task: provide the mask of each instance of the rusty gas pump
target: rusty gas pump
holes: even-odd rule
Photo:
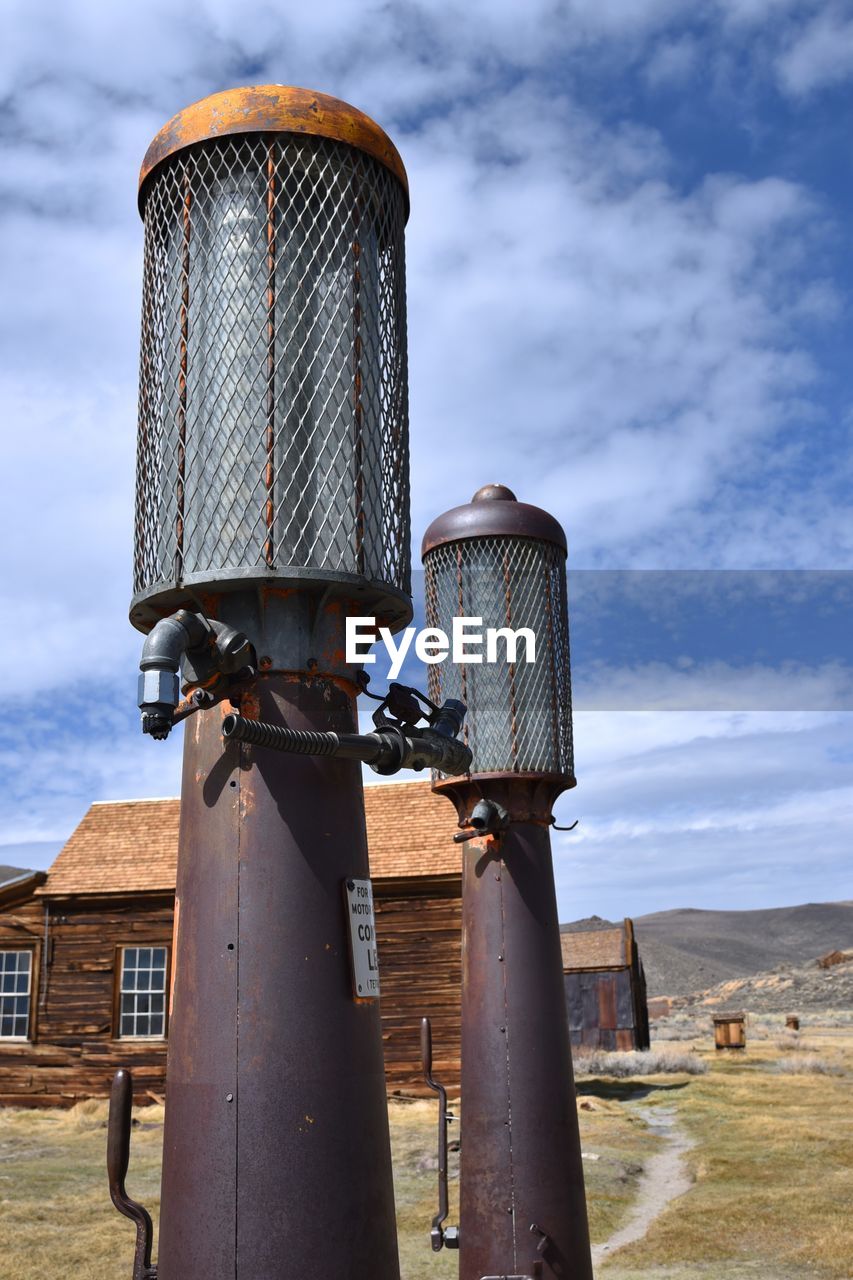
[[[134,1280],[266,1280],[311,1274],[342,1280],[398,1280],[399,1273],[360,760],[386,774],[408,766],[465,771],[471,754],[457,736],[465,710],[457,698],[438,707],[395,685],[376,713],[373,733],[357,733],[356,697],[364,686],[361,670],[345,661],[345,619],[366,614],[393,631],[410,621],[408,437],[403,229],[408,213],[407,177],[394,145],[373,121],[345,103],[301,89],[266,86],[218,93],[179,113],[155,138],[142,165],[140,192],[145,244],[133,621],[145,633],[139,697],[144,732],[161,739],[182,719],[185,729],[158,1262],[151,1265],[151,1218],[125,1193],[131,1084],[126,1072],[115,1082],[110,1131],[110,1187],[114,1202],[138,1226]]]
[[[508,488],[492,484],[478,491],[470,503],[443,514],[429,527],[423,541],[427,625],[450,632],[453,617],[464,617],[494,631],[498,640],[519,645],[512,661],[492,661],[476,646],[467,660],[430,666],[431,699],[455,697],[467,704],[466,740],[474,761],[464,778],[434,772],[434,788],[455,802],[461,830],[454,837],[463,847],[463,889],[460,1221],[457,1229],[443,1226],[448,1213],[445,1182],[431,1235],[434,1250],[448,1244],[459,1249],[459,1280],[593,1280],[549,834],[554,800],[574,784],[564,532],[555,519],[539,508],[519,502]],[[425,1078],[440,1095],[439,1129],[444,1133],[446,1098],[432,1075],[430,1027],[425,1018],[422,1033]],[[446,1149],[440,1145],[439,1170],[446,1170]],[[536,660],[526,662],[532,636]]]

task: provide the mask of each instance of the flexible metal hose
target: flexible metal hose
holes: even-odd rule
[[[290,753],[317,756],[330,756],[336,754],[340,745],[338,735],[332,732],[298,731],[284,727],[248,719],[234,713],[223,718],[222,731],[224,738],[271,748]]]

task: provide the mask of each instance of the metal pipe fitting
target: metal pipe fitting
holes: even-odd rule
[[[485,835],[497,835],[504,831],[509,826],[510,816],[506,809],[495,801],[487,799],[479,799],[466,822],[471,830],[457,832],[453,838],[455,843],[461,843]]]
[[[504,829],[508,825],[509,817],[507,810],[493,800],[481,799],[475,806],[469,818],[469,824],[480,832],[492,834]]]
[[[207,703],[201,697],[181,707],[179,699],[182,672],[185,691],[195,685],[222,685],[224,677],[250,673],[255,661],[254,648],[244,633],[218,620],[208,620],[200,613],[178,610],[175,614],[160,620],[146,637],[140,667],[138,703],[142,711],[142,730],[157,739],[166,739],[173,724]],[[208,687],[195,693],[210,693]]]
[[[186,651],[202,644],[210,633],[210,626],[201,615],[181,609],[172,615],[158,621],[146,637],[143,647],[138,684],[138,704],[141,714],[143,732],[159,740],[166,739],[171,728],[174,710],[180,699],[179,669]]]
[[[440,768],[444,773],[455,776],[466,772],[471,762],[470,751],[464,744],[435,728],[426,728],[415,733],[406,733],[397,726],[387,725],[365,735],[327,732],[295,731],[285,727],[248,719],[236,713],[231,713],[222,720],[222,734],[227,741],[234,740],[287,753],[354,759],[366,764],[380,774],[390,775],[404,768],[418,770],[428,767]],[[445,727],[454,722],[458,713],[452,709],[445,719]]]

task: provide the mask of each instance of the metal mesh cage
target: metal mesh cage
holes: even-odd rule
[[[451,633],[453,616],[482,619],[483,628],[531,628],[536,638],[535,662],[525,662],[524,641],[520,641],[515,662],[506,662],[503,644],[497,644],[497,663],[455,664],[449,660],[429,666],[429,695],[435,703],[455,697],[467,704],[466,741],[473,754],[472,773],[535,773],[573,777],[573,756],[568,622],[564,550],[554,544],[531,539],[493,536],[441,544],[424,556],[427,625]]]
[[[226,583],[232,578],[353,575],[409,594],[408,423],[404,251],[405,195],[397,178],[362,150],[323,137],[256,133],[222,136],[179,151],[155,170],[144,191],[145,251],[140,385],[134,591],[142,599],[183,584]]]

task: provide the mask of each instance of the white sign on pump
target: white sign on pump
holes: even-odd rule
[[[380,993],[379,984],[378,957],[371,881],[367,879],[348,879],[345,883],[345,895],[350,941],[350,948],[353,984],[353,993],[356,999],[377,999]]]

